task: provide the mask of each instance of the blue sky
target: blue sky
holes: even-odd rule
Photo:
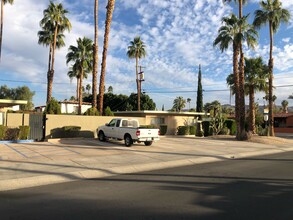
[[[204,103],[218,100],[223,104],[230,104],[230,93],[226,84],[226,78],[232,71],[232,51],[228,50],[223,53],[212,45],[221,24],[221,18],[239,9],[234,3],[224,5],[221,0],[126,0],[122,1],[116,0],[110,37],[107,62],[106,87],[111,85],[114,89],[114,93],[129,94],[136,91],[135,76],[135,61],[127,58],[126,53],[128,44],[135,36],[139,35],[145,43],[147,54],[146,58],[140,60],[140,64],[145,67],[145,80],[142,85],[143,90],[155,101],[159,110],[164,103],[165,109],[171,108],[174,99],[178,96],[191,99],[191,107],[195,107],[198,65],[202,66],[204,97]],[[2,59],[0,65],[0,84],[15,87],[25,85],[29,86],[36,94],[33,101],[35,106],[44,105],[46,98],[46,79],[48,56],[48,48],[38,45],[37,33],[40,29],[39,22],[43,16],[42,12],[49,4],[49,0],[28,0],[24,1],[16,0],[13,6],[5,5]],[[56,52],[55,74],[53,90],[53,96],[59,100],[67,99],[75,95],[76,81],[71,82],[67,75],[68,69],[65,59],[69,45],[76,45],[76,38],[85,36],[93,39],[93,0],[60,0],[66,9],[70,12],[68,16],[72,24],[72,29],[70,33],[65,33],[66,46]],[[274,71],[275,77],[274,86],[293,85],[293,19],[287,26],[283,25],[275,36],[274,55],[275,67]],[[245,46],[245,56],[250,57],[262,56],[267,63],[269,48],[268,26],[260,30],[259,44],[254,51]],[[101,60],[103,42],[106,1],[99,1],[99,60]],[[275,103],[279,104],[293,93],[293,86],[276,87],[275,93],[278,98]],[[244,8],[244,14],[249,13],[252,20],[254,11],[259,8],[257,0],[248,0],[248,4]],[[283,6],[293,14],[293,0],[283,0]],[[262,106],[263,102],[263,93],[257,93],[256,98]],[[91,83],[91,74],[84,84]],[[289,100],[289,105],[293,106],[293,100]]]

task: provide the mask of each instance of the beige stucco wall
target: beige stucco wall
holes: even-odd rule
[[[56,129],[60,129],[65,126],[80,126],[81,128],[81,133],[85,135],[82,136],[91,137],[97,137],[97,132],[96,132],[98,127],[107,123],[113,118],[116,118],[113,116],[89,116],[67,115],[47,115],[46,128],[46,138],[54,138],[54,133]],[[137,118],[140,124],[145,124],[145,118]]]
[[[153,119],[156,118],[164,118],[164,124],[168,125],[167,126],[167,135],[175,135],[177,131],[178,126],[184,126],[187,122],[189,125],[193,125],[195,121],[193,116],[175,116],[159,115],[161,116],[155,115],[147,115],[146,118],[146,124],[151,124]]]
[[[24,125],[29,125],[29,114],[15,113],[8,113],[6,114],[5,114],[4,118],[5,118],[4,120],[5,126],[7,121],[7,126],[10,127],[18,127]],[[24,116],[24,120],[23,122],[23,118]],[[25,122],[24,123],[24,124],[21,123]]]

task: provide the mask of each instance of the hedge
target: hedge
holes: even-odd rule
[[[63,127],[62,128],[64,137],[77,137],[79,134],[81,127],[79,126],[65,126]]]
[[[165,135],[167,132],[167,125],[166,124],[162,124],[161,126],[160,124],[160,135]]]
[[[210,136],[211,135],[210,132],[210,122],[208,121],[203,121],[202,124],[203,129],[205,138],[206,136]]]
[[[28,126],[19,126],[20,131],[19,134],[19,139],[22,140],[27,140],[30,132],[30,127]]]
[[[224,127],[226,127],[230,130],[230,134],[233,135],[237,134],[236,133],[236,121],[232,119],[226,119],[224,123]]]
[[[0,140],[3,140],[5,137],[6,132],[7,128],[6,126],[2,125],[0,125]]]
[[[191,135],[195,135],[196,133],[196,126],[189,126],[189,134]]]

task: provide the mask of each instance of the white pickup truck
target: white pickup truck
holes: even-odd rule
[[[99,127],[98,130],[98,139],[101,141],[105,141],[110,138],[120,140],[124,140],[126,146],[130,147],[133,143],[138,142],[138,143],[143,142],[146,146],[150,146],[154,141],[158,141],[160,133],[159,129],[140,128],[139,126],[139,122],[135,119],[118,118],[114,118],[108,123],[104,126]]]

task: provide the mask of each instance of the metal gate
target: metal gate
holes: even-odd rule
[[[30,132],[29,139],[31,139],[39,141],[43,139],[43,114],[41,113],[39,114],[30,114],[29,116],[29,120]]]

